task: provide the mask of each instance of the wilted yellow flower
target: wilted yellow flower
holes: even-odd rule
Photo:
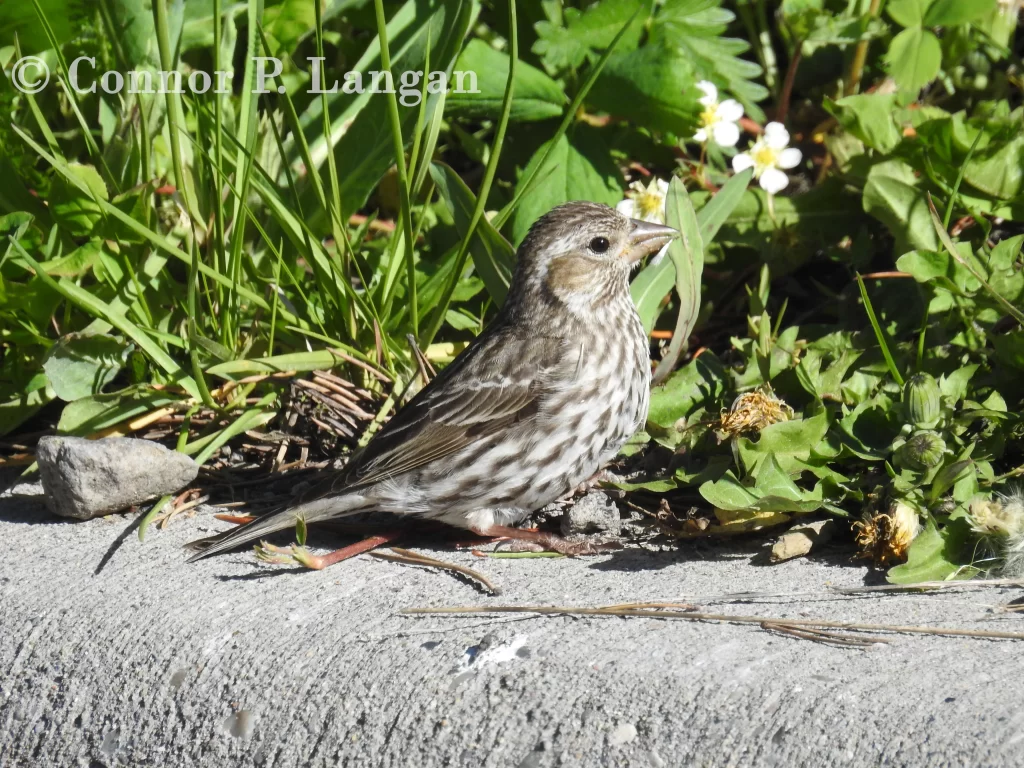
[[[901,562],[906,559],[908,548],[920,531],[921,527],[917,510],[912,506],[901,501],[897,501],[890,506],[888,512],[866,515],[864,519],[853,524],[854,533],[860,556],[870,558],[878,565],[885,565],[892,562]]]
[[[746,433],[756,433],[773,424],[791,419],[794,414],[793,409],[781,399],[777,397],[767,384],[756,389],[738,396],[728,411],[721,414],[719,427],[720,431],[731,437]]]

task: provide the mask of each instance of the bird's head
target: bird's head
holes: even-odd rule
[[[628,294],[628,274],[646,256],[656,253],[680,233],[673,228],[632,219],[605,205],[589,202],[569,202],[555,208],[537,220],[520,246],[517,255],[517,266],[509,299],[540,299],[564,305],[576,314],[597,309],[609,300]]]

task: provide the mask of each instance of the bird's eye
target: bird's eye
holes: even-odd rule
[[[596,253],[604,253],[609,249],[610,245],[609,240],[604,237],[597,237],[592,239],[589,245],[590,250]]]

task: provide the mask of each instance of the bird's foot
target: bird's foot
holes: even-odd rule
[[[586,480],[578,484],[575,489],[575,494],[584,494],[608,482],[619,482],[621,479],[606,469],[602,469],[597,472]]]
[[[492,526],[473,531],[483,536],[498,537],[509,541],[513,551],[539,552],[544,551],[556,552],[567,556],[594,555],[616,550],[622,548],[619,542],[596,542],[591,540],[571,541],[555,534],[531,529],[519,529],[503,526]]]
[[[324,555],[312,555],[305,546],[293,544],[288,547],[278,547],[262,541],[255,549],[257,558],[263,562],[275,564],[295,565],[315,570],[321,570],[329,566],[348,559],[381,546],[392,543],[401,537],[401,533],[396,531],[370,537],[354,544],[335,550]]]

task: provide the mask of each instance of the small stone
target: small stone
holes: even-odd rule
[[[98,440],[61,436],[48,436],[40,439],[36,455],[48,507],[56,514],[83,520],[116,512],[147,500],[178,491],[193,481],[198,473],[198,465],[189,457],[151,441],[129,438],[111,438]]]
[[[621,533],[621,521],[618,508],[603,491],[591,491],[563,513],[561,520],[561,532],[564,537],[576,534],[591,534],[598,533],[617,536]]]
[[[630,723],[626,723],[618,726],[609,733],[608,738],[608,742],[610,746],[617,746],[631,742],[635,740],[638,734],[636,727]]]

